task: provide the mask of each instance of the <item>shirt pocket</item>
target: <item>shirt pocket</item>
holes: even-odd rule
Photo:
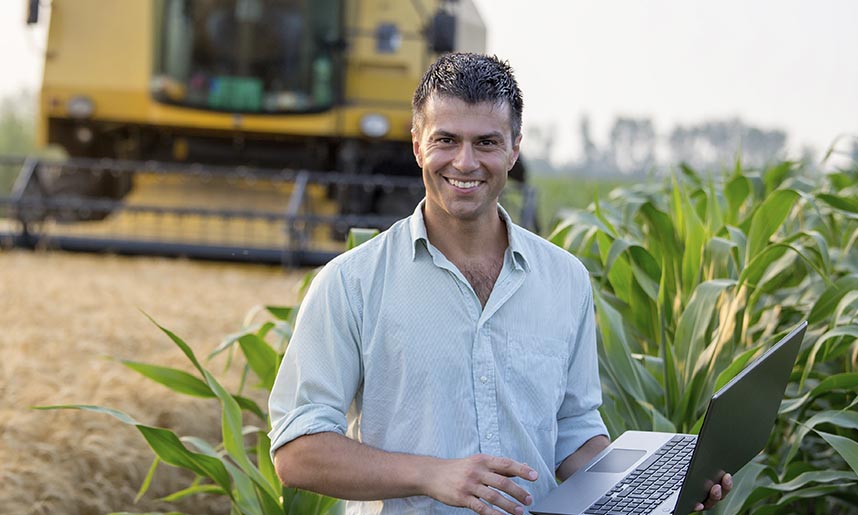
[[[509,352],[507,362],[507,386],[520,421],[526,426],[542,430],[552,430],[556,423],[556,415],[565,391],[568,355],[568,348],[566,342],[561,340],[519,333],[509,333],[508,340]]]

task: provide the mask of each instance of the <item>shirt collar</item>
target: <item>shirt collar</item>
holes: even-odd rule
[[[530,267],[526,257],[526,250],[519,232],[521,229],[513,223],[507,211],[498,203],[498,213],[504,221],[507,231],[509,246],[515,268],[521,270],[529,271]],[[425,197],[416,207],[409,221],[410,232],[412,241],[412,260],[416,259],[418,250],[421,247],[428,251],[428,235],[426,230],[423,209],[426,201]],[[422,244],[418,243],[422,240]]]

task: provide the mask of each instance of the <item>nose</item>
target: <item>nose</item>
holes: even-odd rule
[[[473,146],[469,143],[465,142],[459,148],[454,159],[453,164],[455,169],[461,172],[470,172],[479,168],[479,164],[476,158]]]

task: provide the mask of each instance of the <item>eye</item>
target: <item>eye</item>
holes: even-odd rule
[[[485,139],[478,141],[478,145],[481,146],[496,146],[498,145],[498,141],[493,139]]]
[[[451,144],[455,141],[452,138],[448,137],[440,137],[436,139],[436,142],[442,144]]]

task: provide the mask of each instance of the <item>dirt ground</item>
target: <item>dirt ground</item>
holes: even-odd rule
[[[202,358],[227,335],[240,329],[246,314],[257,304],[294,305],[298,295],[297,287],[306,271],[254,265],[236,265],[150,258],[0,250],[0,514],[101,514],[113,511],[167,511],[168,506],[157,499],[188,485],[190,475],[162,464],[147,495],[135,504],[134,497],[154,458],[137,430],[103,414],[73,411],[33,411],[30,406],[70,403],[96,404],[122,409],[143,423],[169,428],[182,435],[206,436],[210,441],[219,438],[219,411],[216,401],[193,399],[175,393],[140,376],[115,361],[129,359],[189,369],[181,352],[144,316],[143,311],[184,339]],[[228,506],[219,498],[197,498],[173,507],[188,513],[227,514]],[[209,365],[223,377],[223,359]],[[234,375],[227,372],[225,382],[234,385]]]

